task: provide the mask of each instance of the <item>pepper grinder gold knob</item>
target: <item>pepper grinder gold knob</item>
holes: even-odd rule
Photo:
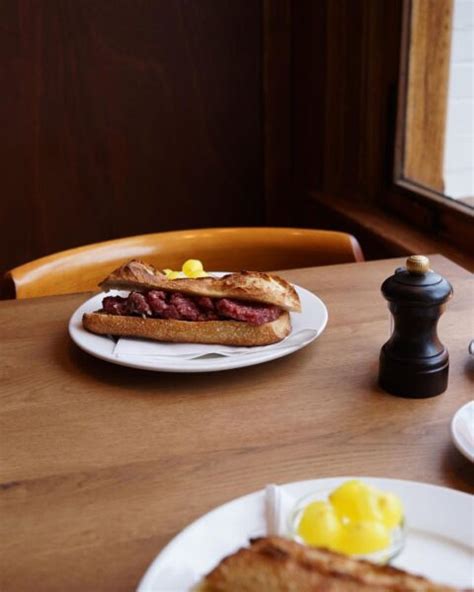
[[[407,258],[406,263],[406,267],[408,272],[415,274],[423,274],[427,273],[430,269],[430,262],[428,257],[420,255],[414,255]]]

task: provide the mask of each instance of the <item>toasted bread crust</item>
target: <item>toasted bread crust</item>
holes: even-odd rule
[[[256,326],[244,322],[227,320],[221,321],[202,321],[198,322],[167,319],[144,318],[131,316],[112,315],[101,312],[83,314],[83,324],[86,329],[96,334],[120,336],[129,336],[146,338],[164,342],[199,343],[241,346],[249,346],[268,345],[280,341],[290,333],[291,329],[289,314],[285,311],[275,321]]]
[[[308,547],[280,537],[267,537],[253,540],[250,547],[241,549],[222,560],[218,566],[195,588],[195,592],[284,592],[455,592],[454,588],[433,584],[426,579],[389,566],[380,566],[321,549]]]
[[[137,260],[132,260],[111,273],[100,285],[104,290],[115,289],[133,290],[156,289],[167,291],[178,291],[186,294],[216,298],[233,298],[276,305],[287,311],[300,312],[301,308],[300,300],[294,287],[285,280],[276,275],[259,272],[250,272],[232,273],[220,278],[209,277],[193,279],[179,279],[171,280],[148,264]]]

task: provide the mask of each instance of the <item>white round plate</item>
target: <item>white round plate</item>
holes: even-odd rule
[[[114,354],[115,342],[112,338],[91,333],[84,329],[82,322],[83,313],[96,311],[101,308],[102,300],[106,294],[100,293],[94,296],[81,305],[73,314],[69,323],[69,333],[72,339],[81,349],[98,358],[117,364],[141,369],[171,372],[206,372],[226,370],[248,366],[270,361],[290,354],[308,345],[322,333],[327,323],[328,317],[326,306],[317,296],[305,289],[298,286],[294,286],[301,300],[302,313],[290,313],[292,326],[292,330],[289,336],[279,343],[257,348],[241,348],[247,351],[231,356],[209,356],[200,358],[186,359],[170,355],[164,356],[124,356],[118,357]],[[111,291],[107,295],[124,293]]]
[[[442,487],[421,483],[400,480],[364,477],[357,477],[381,489],[398,494],[404,504],[407,527],[406,546],[393,562],[392,565],[429,578],[436,582],[461,588],[472,587],[473,541],[472,521],[473,517],[473,498],[468,494]],[[139,585],[138,592],[187,592],[224,557],[247,545],[250,537],[265,536],[264,490],[234,500],[219,507],[200,518],[187,527],[166,546],[151,564]],[[296,500],[312,492],[323,490],[329,492],[346,480],[355,477],[342,477],[289,483],[283,486],[284,491]]]
[[[459,409],[454,416],[451,423],[451,432],[454,443],[458,450],[467,458],[472,462],[474,462],[474,401],[471,401]]]

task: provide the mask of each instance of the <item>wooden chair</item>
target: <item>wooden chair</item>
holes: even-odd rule
[[[25,298],[97,290],[97,284],[115,268],[133,258],[142,259],[160,269],[166,268],[179,269],[186,258],[202,259],[206,270],[224,271],[255,270],[266,271],[362,261],[363,255],[358,241],[352,235],[334,231],[288,228],[249,227],[245,228],[216,228],[165,232],[131,237],[92,244],[60,252],[26,263],[7,272],[4,280],[10,284],[10,297]]]

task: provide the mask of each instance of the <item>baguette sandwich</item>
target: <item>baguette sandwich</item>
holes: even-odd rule
[[[99,286],[105,291],[112,289],[131,291],[127,296],[108,296],[103,299],[101,310],[83,315],[83,324],[86,329],[97,334],[120,336],[132,336],[167,342],[220,344],[238,346],[254,346],[272,344],[285,338],[291,331],[290,311],[301,312],[300,300],[293,286],[278,276],[257,272],[232,273],[219,278],[213,277],[170,279],[150,265],[137,260],[133,260],[111,273]]]
[[[194,588],[194,592],[434,592],[456,592],[455,588],[435,584],[426,579],[389,566],[376,565],[367,561],[359,560],[330,551],[306,546],[280,537],[272,536],[252,540],[250,545],[225,558]]]

